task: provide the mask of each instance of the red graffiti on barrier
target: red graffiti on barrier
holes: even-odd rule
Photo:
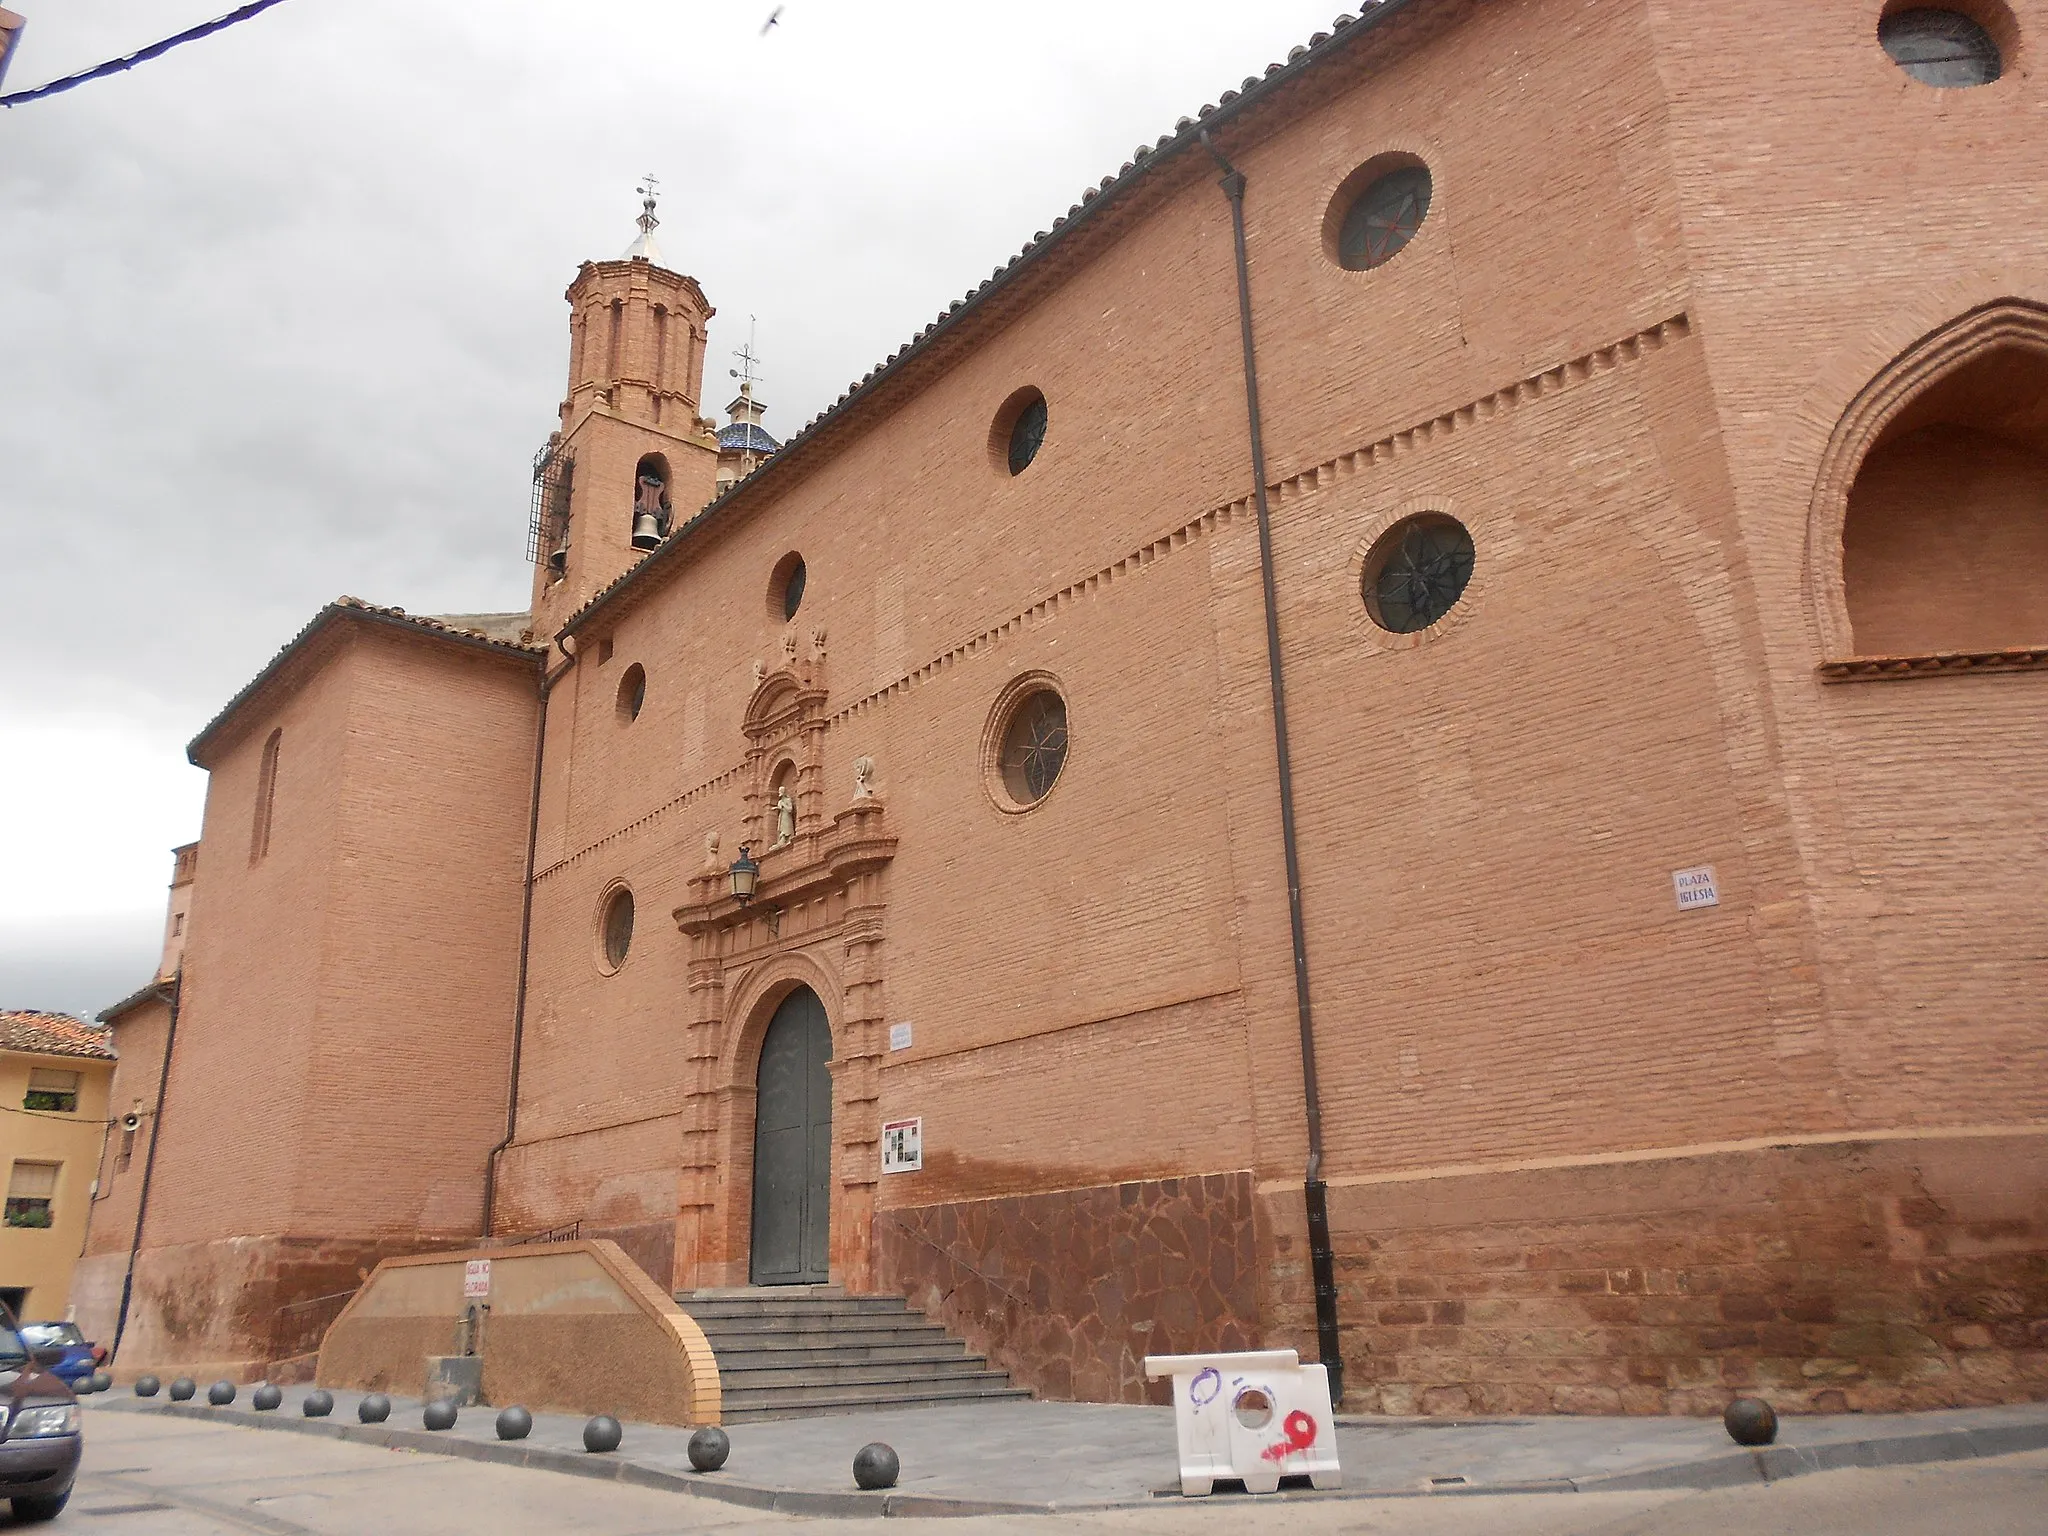
[[[1317,1437],[1317,1426],[1312,1416],[1304,1411],[1296,1410],[1289,1413],[1283,1423],[1284,1439],[1261,1452],[1263,1459],[1278,1462],[1295,1452],[1304,1451],[1314,1444]]]

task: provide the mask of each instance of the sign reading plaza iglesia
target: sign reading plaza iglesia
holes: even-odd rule
[[[1682,911],[1718,906],[1718,894],[1714,869],[1711,865],[1673,871],[1673,883],[1677,907]]]
[[[489,1298],[491,1288],[491,1259],[466,1260],[464,1270],[463,1294],[464,1300],[477,1300]]]

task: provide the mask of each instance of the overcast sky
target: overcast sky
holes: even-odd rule
[[[290,0],[250,22],[135,69],[0,115],[0,564],[10,618],[0,697],[0,1005],[95,1011],[147,981],[156,956],[170,847],[198,835],[205,777],[184,762],[183,743],[328,599],[344,593],[421,612],[523,608],[529,460],[553,424],[566,369],[565,287],[582,259],[617,257],[632,238],[638,177],[660,177],[663,254],[699,281],[716,309],[705,404],[723,405],[729,354],[756,315],[769,429],[785,438],[1148,141],[1330,23],[1340,0],[1038,0],[1028,7],[955,0],[789,0],[764,37],[772,0]],[[29,22],[5,85],[17,91],[121,54],[231,8],[227,0],[8,0]]]

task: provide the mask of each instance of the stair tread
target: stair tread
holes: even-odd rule
[[[849,1295],[839,1291],[771,1288],[703,1295],[679,1291],[674,1299],[705,1333],[720,1367],[723,1408],[731,1421],[875,1407],[1031,1397],[1029,1390],[1011,1385],[1009,1376],[896,1295]]]

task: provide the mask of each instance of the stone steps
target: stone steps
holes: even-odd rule
[[[777,1417],[1030,1396],[999,1371],[894,1296],[849,1295],[833,1287],[781,1287],[677,1294],[676,1301],[702,1327],[719,1363],[724,1418],[728,1424]]]

